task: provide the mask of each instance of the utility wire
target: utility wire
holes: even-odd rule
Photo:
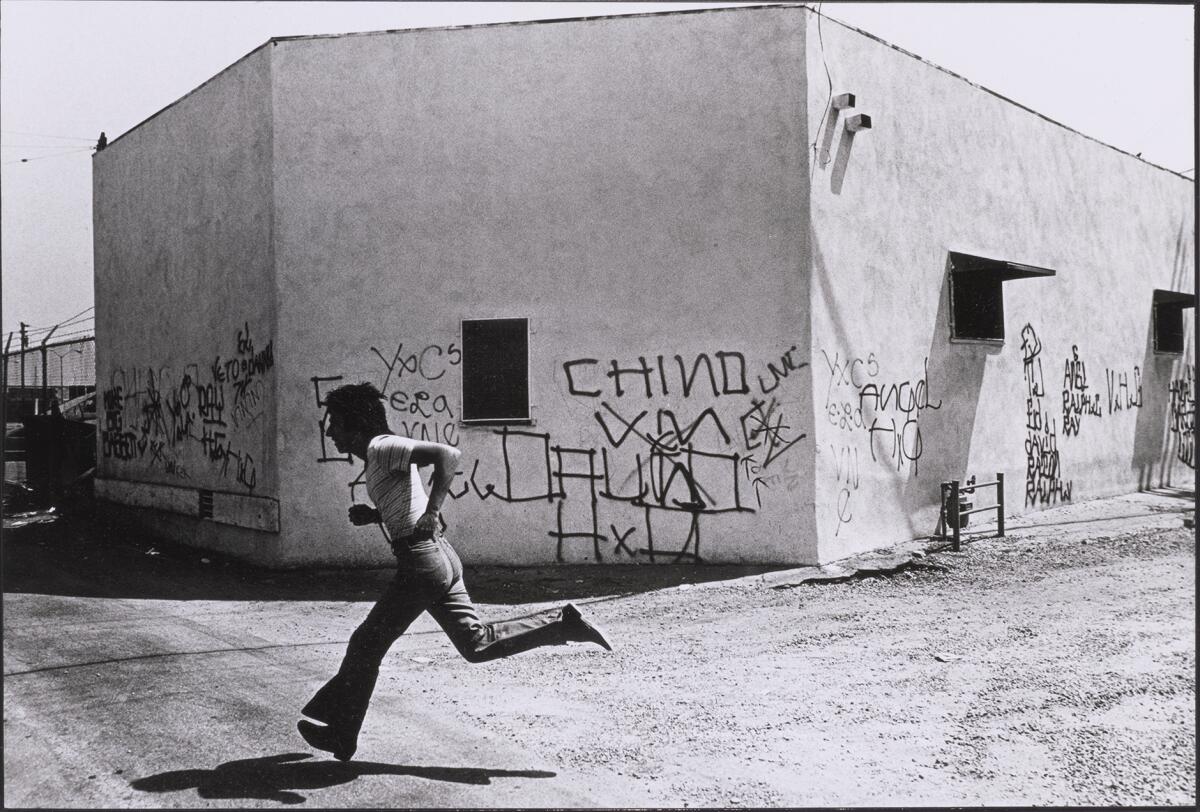
[[[76,318],[85,314],[95,309],[95,305],[88,307],[76,314],[68,318],[68,320]]]
[[[16,130],[2,129],[0,132],[12,134],[23,135],[52,138],[66,140],[72,140],[93,142],[97,139],[82,137],[57,135]]]
[[[48,158],[63,157],[68,155],[79,154],[93,151],[93,148],[89,147],[85,148],[78,148],[60,153],[29,158],[30,157],[9,161],[5,161],[3,165],[22,163],[27,163],[35,161],[44,160]]]
[[[94,321],[94,317],[88,317],[72,321],[64,322],[49,328],[42,328],[35,330],[27,330],[26,335],[30,338],[35,338],[43,333],[48,333],[56,329],[74,326],[86,323],[90,321]]]
[[[95,306],[93,305],[61,321],[51,325],[27,329],[27,333],[42,332],[62,326],[73,324],[74,320],[95,309]],[[89,316],[86,318],[92,318],[95,316]]]
[[[35,336],[55,330],[73,326],[91,321],[94,321],[94,317],[89,316],[84,318],[65,322],[49,327],[26,331],[26,336]]]
[[[56,337],[54,338],[59,340],[82,335],[93,335],[95,331],[94,328],[89,328],[54,336]],[[24,351],[28,352],[33,351],[34,347],[30,346]],[[22,351],[18,349],[9,353],[14,354],[21,352]]]
[[[59,344],[68,343],[73,343],[94,337],[95,331],[91,329],[88,330],[76,331],[59,336],[55,335],[55,344],[47,344],[47,350]],[[40,343],[36,346],[32,344],[23,349],[19,347],[12,347],[3,357],[11,357],[18,356],[25,353],[31,353],[40,351]]]
[[[21,148],[52,149],[62,149],[70,145],[58,144],[0,144],[0,148]],[[77,148],[83,148],[82,146]]]

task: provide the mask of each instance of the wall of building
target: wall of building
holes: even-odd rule
[[[280,291],[279,334],[279,459],[285,562],[387,563],[390,556],[377,528],[350,528],[345,509],[365,499],[359,465],[336,459],[321,439],[321,393],[343,382],[370,381],[384,389],[394,431],[456,445],[463,451],[461,472],[446,510],[450,537],[470,562],[524,564],[695,560],[765,562],[814,560],[809,329],[807,307],[805,14],[795,8],[400,32],[280,41],[270,48],[274,65],[276,260]],[[460,425],[461,318],[529,317],[532,426],[478,427]],[[684,510],[692,478],[705,503],[697,514]],[[646,506],[637,505],[639,468]]]
[[[1194,483],[1192,311],[1186,311],[1186,356],[1155,354],[1152,344],[1151,313],[1153,289],[1193,290],[1194,183],[1082,136],[901,51],[826,19],[819,34],[815,20],[808,27],[809,124],[819,151],[812,186],[812,296],[817,525],[823,562],[936,531],[940,482],[975,475],[983,482],[1005,473],[1009,514],[1163,485]],[[1004,344],[950,342],[947,262],[951,250],[1054,269],[1057,277],[1004,282]],[[821,126],[827,100],[826,67],[835,93],[855,93],[857,103],[827,130]],[[854,112],[871,115],[871,129],[847,135],[843,119]]]
[[[93,161],[98,412],[97,493],[110,500],[147,509],[144,514],[153,525],[155,517],[180,540],[268,562],[276,555],[279,505],[276,454],[275,288],[272,271],[272,156],[269,51],[259,49],[96,154]]]

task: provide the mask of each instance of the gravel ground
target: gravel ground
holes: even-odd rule
[[[590,602],[586,613],[616,633],[616,653],[575,645],[569,654],[542,651],[464,672],[461,660],[438,639],[419,642],[425,665],[413,665],[413,640],[383,676],[410,686],[398,697],[384,689],[377,700],[402,715],[405,700],[438,703],[485,735],[517,740],[564,768],[638,784],[648,805],[699,806],[1026,804],[1103,805],[1193,804],[1195,800],[1194,537],[1178,526],[1097,536],[1095,526],[1055,533],[1024,531],[967,545],[961,553],[930,553],[917,568],[845,583],[774,588],[755,581],[709,584]],[[392,712],[377,707],[363,732],[386,723]]]
[[[1039,526],[1011,527],[1008,538],[980,538],[957,552],[930,552],[892,574],[804,585],[755,575],[770,568],[696,567],[473,569],[468,580],[485,619],[512,617],[572,599],[611,633],[615,653],[584,645],[538,650],[500,662],[467,666],[431,622],[403,638],[387,657],[359,748],[364,757],[406,763],[404,720],[437,716],[479,750],[514,748],[592,788],[590,797],[639,798],[646,806],[1037,805],[1195,805],[1195,548],[1193,531],[1181,526],[1178,501],[1160,500],[1166,513],[1154,515],[1120,500],[1066,507],[1038,518]],[[153,600],[162,622],[197,631],[198,638],[251,646],[253,667],[265,682],[245,688],[255,697],[229,741],[241,742],[250,723],[279,728],[270,693],[304,697],[339,654],[389,572],[276,573],[250,570],[203,551],[170,547],[47,513],[10,515],[5,505],[4,588],[34,602],[76,601],[87,596],[112,613]],[[65,637],[56,657],[93,659],[89,644],[155,650],[157,614],[115,638],[100,621],[77,641]],[[104,690],[129,691],[115,665]],[[209,647],[187,639],[166,646]]]

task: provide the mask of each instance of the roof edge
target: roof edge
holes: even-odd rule
[[[577,17],[467,24],[452,26],[436,26],[378,30],[374,31],[272,37],[194,88],[133,126],[108,142],[109,147],[181,102],[269,45],[274,46],[280,43],[298,41],[412,33],[434,31],[444,31],[511,26],[523,26],[573,22],[725,12],[762,9],[809,8],[804,3],[768,3],[762,4],[619,14],[597,15]]]
[[[1003,95],[918,55],[868,32],[823,13],[805,4],[806,9],[816,15],[882,44],[922,63],[962,81],[967,84],[1074,134],[1155,168],[1194,183],[1195,179],[1183,174],[1190,170],[1177,171],[1160,165],[1082,132]]]
[[[516,21],[506,21],[449,26],[420,27],[358,32],[272,37],[177,99],[136,124],[107,143],[109,147],[169,110],[268,46],[286,42],[439,31],[554,24],[560,23],[730,12],[770,9],[802,9],[899,52],[1076,135],[1194,184],[1196,180],[1183,173],[1191,170],[1177,171],[1160,165],[1082,132],[903,48],[866,31],[830,16],[805,3],[776,3],[770,4],[691,9]]]
[[[179,104],[199,91],[270,45],[273,40],[268,40],[207,79],[178,98],[131,127],[120,135],[107,142],[106,149],[110,148],[119,141],[142,127],[151,121]],[[99,154],[98,150],[92,154],[93,159]]]
[[[322,39],[330,39],[389,34],[410,34],[424,32],[541,25],[575,22],[591,22],[607,20],[655,17],[770,9],[784,9],[809,8],[803,3],[785,3],[781,2],[730,6],[616,14],[595,15],[527,20],[517,20],[442,26],[429,26],[331,34],[322,34],[273,37],[269,42],[273,43]]]

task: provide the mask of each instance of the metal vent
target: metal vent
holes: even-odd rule
[[[213,501],[214,495],[212,490],[199,490],[199,516],[203,519],[213,519]]]

